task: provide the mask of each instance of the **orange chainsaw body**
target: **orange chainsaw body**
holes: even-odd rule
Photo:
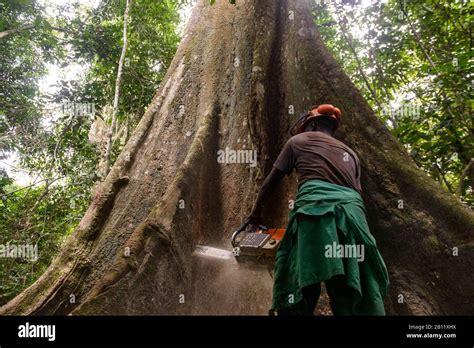
[[[284,235],[286,230],[282,228],[265,229],[259,228],[255,231],[249,232],[242,231],[243,236],[239,239],[233,239],[234,253],[236,260],[240,263],[247,263],[267,265],[272,265],[274,264],[276,252]]]
[[[256,229],[248,229],[250,223],[246,222],[239,227],[232,235],[231,242],[233,249],[232,251],[204,245],[196,245],[193,255],[200,257],[202,259],[206,259],[223,262],[240,264],[249,269],[260,270],[261,266],[265,266],[273,270],[277,250],[284,236],[285,232],[285,228],[275,228],[269,229],[264,226],[256,226]]]

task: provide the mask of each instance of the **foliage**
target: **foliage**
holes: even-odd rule
[[[56,254],[62,239],[75,227],[88,206],[92,190],[100,178],[96,174],[100,153],[99,149],[89,141],[89,132],[97,116],[107,124],[111,123],[106,111],[113,99],[118,62],[122,48],[124,0],[103,0],[96,8],[89,8],[77,3],[66,3],[55,10],[62,15],[50,17],[49,9],[40,6],[36,0],[10,0],[0,4],[0,31],[23,28],[0,39],[0,155],[0,160],[13,153],[18,159],[20,167],[27,171],[37,184],[30,187],[18,187],[4,170],[0,170],[1,226],[2,232],[0,243],[34,244],[39,240],[40,259],[35,263],[20,259],[0,259],[0,302],[8,300],[37,278]],[[180,1],[132,0],[128,33],[128,46],[122,79],[119,109],[119,128],[124,136],[114,143],[115,155],[119,152],[129,134],[137,124],[164,76],[179,42],[178,32]],[[57,81],[57,85],[44,91],[38,84],[51,65],[63,68],[67,75]],[[82,74],[70,74],[69,67],[83,67]],[[88,112],[80,112],[85,105]]]
[[[45,186],[30,187],[24,191],[11,185],[10,189],[15,192],[3,197],[0,201],[0,228],[2,232],[0,236],[0,246],[11,245],[19,246],[26,245],[37,246],[38,257],[36,261],[23,258],[2,258],[0,264],[0,304],[11,298],[24,288],[30,285],[38,276],[44,272],[51,262],[52,258],[57,254],[64,239],[74,228],[82,216],[90,199],[89,194],[85,194],[87,187],[87,181],[81,183],[76,181],[74,185],[64,182],[51,190],[46,198]]]
[[[469,14],[473,4],[460,1],[424,1],[379,0],[366,7],[361,6],[359,1],[331,2],[315,1],[314,6],[315,20],[328,47],[346,71],[393,133],[407,148],[417,164],[451,192],[456,192],[469,204],[474,204],[472,171],[466,182],[460,183],[461,174],[474,156],[474,131],[472,113],[470,106],[472,67],[470,55],[472,36]]]
[[[20,150],[33,145],[31,137],[39,127],[41,115],[38,109],[42,107],[43,103],[38,92],[38,80],[46,73],[46,64],[55,62],[62,57],[63,52],[53,31],[52,24],[46,17],[43,9],[34,1],[27,1],[9,0],[0,2],[0,32],[6,33],[10,30],[19,30],[0,39],[0,94],[0,152],[5,152],[11,150]]]

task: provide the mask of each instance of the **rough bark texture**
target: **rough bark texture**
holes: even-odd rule
[[[446,193],[420,170],[377,118],[354,86],[325,48],[313,23],[307,0],[241,0],[234,6],[223,0],[210,7],[202,2],[196,6],[184,37],[166,77],[141,122],[103,184],[97,191],[87,213],[61,253],[41,278],[0,310],[3,314],[267,314],[271,296],[271,278],[267,272],[248,271],[197,261],[190,255],[196,242],[226,247],[233,228],[240,224],[250,210],[258,188],[287,138],[289,126],[300,112],[314,104],[333,103],[342,109],[344,126],[338,136],[360,155],[363,171],[363,185],[369,223],[390,271],[392,285],[386,300],[388,314],[473,314],[473,215],[452,196]],[[285,180],[267,208],[267,226],[284,226],[287,220],[288,202],[295,194],[295,177]],[[227,147],[234,149],[257,149],[259,159],[257,167],[252,169],[248,164],[218,164],[217,151]],[[459,247],[459,256],[453,256],[452,247]],[[288,113],[290,106],[294,106],[294,115]],[[403,295],[404,303],[398,303],[399,295]]]

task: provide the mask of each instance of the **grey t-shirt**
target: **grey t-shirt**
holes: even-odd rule
[[[362,191],[360,180],[360,164],[357,155],[346,145],[340,141],[324,133],[317,131],[312,131],[299,134],[289,139],[283,148],[273,166],[285,173],[290,174],[295,168],[298,175],[298,181],[299,185],[310,179],[317,179],[351,188],[361,193]]]

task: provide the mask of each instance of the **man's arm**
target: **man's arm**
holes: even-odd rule
[[[260,190],[255,203],[252,211],[248,219],[249,224],[257,225],[262,224],[262,220],[261,215],[263,207],[263,203],[267,201],[270,193],[275,189],[277,185],[285,175],[285,173],[275,167],[274,166],[269,174],[265,179]]]

